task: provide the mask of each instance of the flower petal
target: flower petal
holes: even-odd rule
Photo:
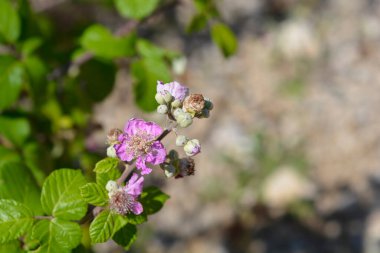
[[[142,133],[147,134],[154,138],[158,137],[163,131],[161,127],[157,124],[153,122],[147,122],[141,119],[137,119],[133,118],[132,119],[128,121],[124,129],[125,132],[128,136],[141,135]]]
[[[146,162],[156,165],[160,164],[164,162],[166,157],[166,150],[163,144],[159,141],[156,141],[152,144],[150,152],[146,155]]]
[[[152,170],[152,169],[146,166],[146,157],[142,156],[141,156],[137,158],[136,163],[136,167],[141,170],[141,174],[144,175],[150,174]]]
[[[127,152],[128,139],[125,135],[121,135],[120,134],[119,139],[120,144],[115,144],[114,146],[117,156],[123,161],[128,161],[128,162],[134,159],[134,156],[132,152]]]
[[[143,211],[143,207],[141,203],[137,201],[133,203],[131,210],[135,215],[138,215],[142,213]]]
[[[164,91],[168,91],[174,98],[178,100],[183,101],[185,97],[189,95],[189,90],[187,87],[183,86],[178,82],[176,82],[176,81],[165,84],[161,83],[163,82],[158,81],[157,84],[157,92],[159,93],[163,93]]]
[[[143,185],[144,179],[143,177],[139,177],[138,174],[134,173],[130,179],[124,189],[128,194],[135,195],[140,195],[142,192]]]

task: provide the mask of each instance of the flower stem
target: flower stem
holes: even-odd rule
[[[131,169],[130,171],[130,167],[129,164],[125,163],[125,168],[122,174],[117,180],[118,181],[116,181],[118,185],[120,185],[127,179],[129,175],[132,171]]]

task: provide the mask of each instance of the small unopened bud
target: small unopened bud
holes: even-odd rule
[[[122,130],[118,129],[119,128],[114,128],[109,131],[107,135],[106,144],[116,144],[118,141],[118,137],[123,133]]]
[[[179,114],[176,118],[177,122],[178,123],[180,127],[185,128],[192,124],[192,115],[189,113],[184,112],[184,113]]]
[[[173,96],[169,93],[171,92],[166,91],[165,90],[163,94],[162,92],[162,95],[164,99],[165,102],[167,103],[171,103],[173,100]]]
[[[188,141],[184,147],[184,152],[185,150],[186,155],[191,156],[193,156],[201,152],[201,147],[199,141],[200,140],[195,139],[191,139],[193,140]]]
[[[214,106],[213,105],[212,101],[210,99],[206,98],[205,99],[205,109],[210,110],[212,110]]]
[[[157,108],[157,112],[161,114],[166,114],[168,111],[168,107],[167,106],[163,104],[164,105],[159,105]]]
[[[163,105],[161,104],[165,104],[165,101],[163,96],[159,93],[158,92],[155,96],[155,101],[156,99],[157,103]]]
[[[176,139],[176,146],[184,146],[187,142],[189,140],[186,136],[182,135],[178,135]]]
[[[116,158],[117,156],[116,150],[115,149],[113,145],[112,145],[108,147],[107,150],[107,157]]]
[[[178,108],[173,111],[173,116],[176,117],[179,115],[184,113],[182,109],[180,108]]]
[[[116,182],[112,180],[108,181],[106,185],[106,189],[109,193],[108,195],[110,196],[114,194],[118,189],[118,186]]]
[[[194,116],[196,115],[200,115],[205,106],[205,101],[203,95],[199,94],[192,94],[188,96],[187,96],[184,101],[183,104],[183,110],[186,112],[190,113]]]
[[[177,108],[181,106],[182,104],[180,100],[177,99],[175,100],[171,103],[172,108]]]
[[[170,178],[176,175],[177,173],[177,172],[176,168],[172,165],[167,165],[164,167],[164,171],[167,178]]]

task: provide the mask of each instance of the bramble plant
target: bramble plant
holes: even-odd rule
[[[79,170],[67,169],[56,170],[48,176],[43,185],[39,206],[38,200],[28,200],[26,204],[14,200],[6,199],[0,200],[1,214],[0,219],[1,243],[11,243],[15,240],[21,240],[23,249],[39,252],[67,252],[78,246],[81,241],[82,233],[80,225],[89,223],[89,232],[91,243],[102,243],[112,238],[115,242],[128,249],[136,239],[137,230],[136,225],[146,222],[148,217],[160,210],[169,196],[156,187],[150,186],[143,189],[144,177],[150,174],[153,170],[147,165],[159,165],[168,179],[172,177],[177,179],[186,176],[194,175],[195,167],[194,161],[191,157],[197,155],[201,150],[199,141],[195,139],[189,139],[183,135],[178,135],[176,139],[176,145],[182,147],[186,156],[181,158],[176,150],[172,150],[168,153],[162,141],[169,133],[177,133],[179,127],[189,127],[195,117],[199,118],[208,117],[213,106],[211,101],[203,98],[201,94],[189,94],[189,90],[177,82],[165,84],[158,81],[156,99],[159,104],[158,109],[161,113],[167,115],[169,126],[163,130],[158,124],[134,118],[130,119],[126,124],[123,131],[119,129],[112,129],[107,136],[107,142],[109,146],[107,152],[108,157],[98,162],[95,167],[96,182],[88,182]],[[30,205],[43,209],[31,209]],[[165,112],[161,111],[163,106],[167,107]],[[40,211],[47,215],[36,215]]]
[[[180,134],[178,130],[189,126],[198,118],[207,118],[212,107],[211,101],[198,94],[189,94],[189,89],[176,82],[168,82],[180,74],[185,57],[181,53],[158,46],[147,34],[173,27],[172,17],[166,16],[182,4],[181,0],[146,0],[47,1],[49,5],[32,8],[28,0],[0,0],[0,252],[84,252],[94,244],[112,239],[127,249],[136,239],[137,225],[146,222],[148,217],[161,209],[168,196],[159,189],[151,186],[143,188],[144,180],[154,170],[153,165],[167,177],[176,179],[194,174],[194,161],[191,157],[201,152],[200,142]],[[118,70],[123,70],[131,77],[135,104],[145,112],[155,111],[166,116],[168,124],[164,129],[157,124],[139,119],[129,119],[123,130],[113,129],[107,135],[107,149],[99,150],[88,142],[92,133],[102,127],[92,118],[94,106],[105,99],[112,92]],[[195,12],[181,37],[199,33],[208,34],[224,56],[229,57],[235,53],[237,45],[235,37],[229,27],[224,24],[213,0],[192,0]],[[170,133],[177,135],[176,144],[182,150],[183,158],[177,150],[167,151],[162,140]],[[119,26],[112,30],[101,23],[108,23],[110,16]],[[98,10],[106,17],[103,21],[98,15],[82,15],[92,10]],[[71,18],[67,19],[67,5]]]

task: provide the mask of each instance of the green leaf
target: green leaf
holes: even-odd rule
[[[0,244],[0,252],[22,253],[25,252],[21,247],[20,245],[20,241],[18,240],[13,240],[3,244]]]
[[[0,135],[2,135],[17,146],[22,146],[22,145],[26,140],[30,134],[31,131],[29,122],[26,118],[16,117],[4,116],[0,116]]]
[[[117,169],[120,161],[118,158],[114,158],[108,157],[96,163],[94,171],[97,173],[106,173],[110,171],[110,170]]]
[[[8,242],[16,239],[26,233],[32,226],[33,222],[32,213],[27,207],[20,203],[13,200],[9,200],[1,199],[0,202],[0,243]]]
[[[220,49],[225,57],[228,57],[232,55],[236,52],[237,48],[237,41],[235,36],[231,29],[225,25],[220,23],[218,23],[212,26],[211,32],[212,38],[214,42]]]
[[[39,58],[34,56],[29,56],[23,60],[23,65],[26,71],[28,78],[28,85],[29,91],[32,97],[35,104],[40,105],[46,100],[47,87],[48,85],[47,81],[47,77],[48,71],[46,66],[43,61]]]
[[[88,203],[97,206],[104,206],[108,204],[108,196],[105,188],[95,183],[88,183],[80,188],[82,198]]]
[[[138,215],[132,214],[134,213],[129,213],[125,216],[128,222],[134,225],[138,225],[143,223],[147,221],[148,217],[147,219],[147,214],[144,212]]]
[[[134,62],[131,67],[131,72],[134,79],[134,86],[135,100],[138,106],[142,109],[146,111],[153,111],[157,108],[157,104],[154,98],[156,93],[157,80],[165,82],[169,82],[171,78],[170,72],[166,63],[163,59],[155,58],[144,58]]]
[[[0,56],[0,110],[10,106],[16,101],[20,93],[23,84],[25,79],[25,74],[24,69],[21,63],[17,62],[12,58],[7,56]],[[0,3],[0,4],[5,0],[1,0]]]
[[[35,215],[42,215],[42,208],[39,200],[40,198],[40,190],[37,185],[34,179],[29,170],[26,166],[19,162],[5,162],[0,165],[0,199],[12,199],[17,201],[28,206],[32,210]]]
[[[33,38],[28,38],[27,40],[23,42],[21,49],[21,54],[24,56],[22,57],[27,57],[31,55],[34,51],[42,45],[42,39],[37,37],[31,37]]]
[[[140,201],[142,204],[144,209],[144,213],[148,214],[149,215],[153,214],[159,211],[163,206],[167,199],[169,199],[169,195],[166,194],[162,192],[159,188],[152,186],[151,186],[144,189],[140,199]]]
[[[88,50],[93,53],[97,56],[107,59],[114,59],[112,58],[131,56],[134,54],[134,48],[136,37],[137,36],[133,33],[127,36],[121,37],[117,37],[111,34],[111,33],[105,26],[95,24],[86,29],[84,33],[80,39],[80,43],[82,47]]]
[[[39,186],[42,186],[46,178],[46,175],[43,169],[51,168],[52,167],[52,163],[49,151],[46,148],[46,147],[34,142],[28,142],[27,144],[23,145],[23,151],[22,149],[24,162],[26,164],[32,173]]]
[[[100,243],[105,242],[109,239],[121,228],[126,225],[127,222],[125,218],[118,214],[114,213],[109,210],[105,210],[98,214],[91,224],[89,230],[90,236],[92,243]]]
[[[118,244],[122,246],[127,251],[136,240],[137,238],[137,229],[135,225],[131,224],[127,224],[127,225],[123,227],[118,231],[115,234],[112,239]]]
[[[79,245],[82,235],[81,229],[79,225],[80,224],[55,218],[51,220],[42,220],[36,223],[33,227],[31,238],[40,242],[40,246],[33,252],[38,253],[52,253],[65,252],[69,253],[74,248]]]
[[[87,205],[80,196],[79,188],[86,184],[86,181],[82,174],[79,170],[65,169],[61,169],[53,172],[49,175],[44,184],[42,189],[41,200],[43,210],[50,215],[67,220],[80,220],[85,214],[87,209]]]
[[[123,17],[137,19],[141,19],[148,16],[149,15],[156,9],[160,1],[161,0],[143,0],[145,1],[137,0],[115,0],[115,4],[118,11]]]
[[[96,181],[100,186],[105,187],[108,181],[112,180],[116,180],[117,179],[121,176],[121,172],[117,169],[116,168],[112,168],[107,171],[108,172],[102,173],[97,173],[96,176]]]
[[[0,167],[1,165],[1,164],[14,161],[14,162],[21,161],[21,157],[20,156],[16,151],[8,149],[2,146],[0,146]]]
[[[113,63],[105,62],[94,59],[92,59],[81,66],[78,78],[81,84],[82,94],[87,98],[91,98],[95,102],[99,102],[106,98],[111,92],[114,86],[115,82],[115,76],[117,70]]]
[[[189,33],[198,32],[205,28],[207,24],[208,19],[206,18],[208,17],[201,13],[196,15],[195,15],[190,22],[186,28],[186,32]]]
[[[18,38],[20,34],[20,20],[17,12],[13,6],[12,7],[11,1],[5,0],[1,0],[0,3],[0,37],[2,37],[8,42],[15,42]]]
[[[155,45],[149,41],[144,39],[139,39],[137,42],[137,50],[138,52],[141,56],[149,58],[149,57],[158,58],[164,57],[166,50],[163,49]]]

